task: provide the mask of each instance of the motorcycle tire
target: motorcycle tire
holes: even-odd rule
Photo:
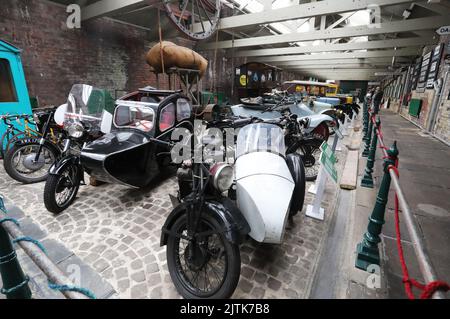
[[[318,139],[312,139],[314,140],[305,141],[301,143],[295,152],[301,151],[301,158],[304,165],[305,171],[305,177],[306,181],[316,181],[320,165],[319,161],[321,150],[320,152],[320,147],[324,140]]]
[[[301,157],[297,154],[291,154],[286,155],[287,164],[295,183],[295,186],[291,200],[291,203],[289,213],[290,217],[297,215],[299,211],[302,211],[304,204],[306,186],[305,169]]]
[[[226,264],[222,280],[219,287],[212,292],[204,293],[199,291],[189,282],[185,273],[183,273],[180,257],[179,249],[181,238],[174,236],[169,236],[166,247],[167,263],[170,275],[175,286],[180,295],[187,299],[221,299],[230,298],[236,289],[240,276],[241,261],[240,257],[239,246],[228,241],[224,235],[221,226],[211,215],[203,214],[199,223],[208,225],[213,230],[218,232],[211,235],[217,235],[223,245]],[[171,226],[171,231],[176,234],[182,234],[186,230],[187,216],[183,215]],[[203,267],[196,274],[203,273]]]
[[[28,184],[41,182],[46,180],[48,176],[48,170],[44,169],[45,163],[38,169],[34,171],[26,167],[31,172],[27,172],[19,169],[15,163],[16,154],[23,149],[29,148],[31,147],[38,148],[40,144],[38,140],[32,139],[25,139],[21,140],[17,140],[8,150],[5,154],[4,160],[3,162],[5,170],[9,176],[15,180],[24,184]],[[51,161],[50,166],[57,159],[60,153],[57,147],[50,143],[51,142],[46,141],[42,147],[41,155],[46,153],[51,155]],[[34,177],[30,177],[29,174],[34,173],[42,170],[42,174]],[[33,155],[32,153],[27,156]]]
[[[47,210],[55,214],[59,214],[70,206],[75,199],[79,189],[80,183],[80,179],[78,170],[79,168],[75,166],[67,166],[65,170],[73,168],[75,170],[73,174],[74,182],[73,188],[68,199],[62,203],[58,203],[56,197],[56,193],[62,181],[63,175],[49,175],[45,184],[44,191],[44,204]]]

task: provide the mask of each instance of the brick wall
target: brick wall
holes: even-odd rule
[[[41,105],[58,105],[64,102],[73,83],[85,83],[108,89],[113,95],[116,90],[133,90],[142,86],[155,84],[155,77],[151,72],[144,59],[147,51],[151,44],[147,40],[146,31],[106,19],[97,19],[83,25],[82,30],[71,30],[66,27],[67,14],[64,7],[43,0],[3,0],[0,12],[0,38],[9,42],[22,49],[22,58],[30,96],[38,96]]]

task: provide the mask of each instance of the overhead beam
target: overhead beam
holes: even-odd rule
[[[357,70],[364,69],[387,67],[391,65],[390,63],[386,62],[379,62],[375,63],[366,63],[344,64],[337,65],[329,64],[316,64],[312,65],[292,64],[275,64],[283,69],[289,67],[290,69],[307,70],[307,69],[312,70],[323,70],[321,69],[330,70],[340,70],[345,69],[357,71]]]
[[[341,18],[340,18],[332,24],[327,27],[326,29],[332,29],[334,28],[343,22],[348,19],[356,13],[356,11],[354,12],[344,13]]]
[[[324,0],[326,1],[321,1],[291,6],[274,10],[265,11],[257,13],[244,14],[230,17],[222,18],[218,29],[223,30],[233,28],[245,27],[263,24],[315,17],[318,16],[343,13],[345,12],[363,10],[367,9],[369,5],[387,6],[413,2],[410,0],[338,0]]]
[[[149,2],[146,0],[102,0],[92,4],[81,9],[83,10],[81,15],[82,21],[86,21],[95,18],[101,17],[106,15],[110,16],[116,13],[128,10],[131,10],[143,4],[147,4]]]
[[[248,57],[265,56],[276,55],[299,54],[317,52],[345,51],[350,50],[377,49],[399,47],[406,47],[428,45],[436,44],[437,41],[430,37],[418,37],[416,38],[410,38],[386,40],[361,42],[334,44],[329,44],[313,46],[299,47],[291,47],[267,49],[243,50],[235,51],[234,57]]]
[[[303,76],[310,77],[312,77],[327,80],[332,80],[353,81],[372,81],[377,79],[381,77],[379,77],[374,75],[363,75],[365,74],[357,75],[342,74],[328,75],[323,75],[307,74],[303,74]]]
[[[421,54],[421,50],[412,48],[404,48],[406,49],[392,50],[382,50],[362,52],[340,53],[329,53],[319,54],[301,55],[279,56],[274,56],[255,58],[254,61],[259,62],[270,62],[293,61],[303,61],[322,60],[326,60],[333,61],[339,59],[371,58],[382,57],[388,57],[415,56]]]
[[[276,65],[285,66],[292,66],[299,65],[303,66],[316,65],[324,65],[322,64],[328,65],[330,64],[335,65],[358,64],[364,63],[373,64],[382,63],[386,63],[390,64],[392,61],[392,57],[378,57],[374,58],[357,58],[339,59],[327,62],[327,61],[318,60],[304,61],[286,61],[276,62]],[[395,62],[404,63],[409,63],[412,59],[405,57],[397,57]]]
[[[303,70],[307,70],[312,73],[312,70],[328,70],[332,71],[351,70],[361,70],[359,71],[374,69],[385,68],[389,65],[383,64],[379,65],[363,64],[349,64],[345,65],[334,66],[330,65],[314,65],[296,66],[292,66],[288,68],[291,70],[295,70],[299,71]],[[280,67],[284,68],[285,66],[280,65]]]
[[[300,72],[293,70],[294,71],[300,74],[302,74],[308,76],[317,77],[327,79],[331,79],[354,80],[369,79],[379,77],[374,74],[380,72],[382,73],[387,72],[388,72],[388,70],[382,69],[378,70],[372,70],[369,72],[361,72],[357,73],[351,72],[330,72],[326,73],[318,72]]]
[[[450,16],[438,16],[432,17],[404,20],[380,24],[379,28],[372,26],[358,26],[341,28],[337,28],[329,30],[321,30],[310,32],[282,34],[282,35],[263,36],[245,39],[238,39],[233,42],[230,40],[213,43],[204,44],[199,46],[200,49],[224,49],[263,45],[274,44],[280,44],[293,42],[297,42],[321,40],[338,38],[366,36],[392,33],[407,32],[421,30],[433,29],[446,24],[450,18]]]
[[[348,74],[350,73],[354,75],[360,74],[369,75],[373,75],[378,72],[388,72],[389,70],[388,68],[384,67],[380,67],[378,68],[364,69],[358,70],[354,70],[352,71],[344,69],[340,70],[304,70],[303,72],[298,70],[299,69],[284,69],[287,70],[291,70],[296,72],[299,73],[314,74],[319,75],[340,74]]]

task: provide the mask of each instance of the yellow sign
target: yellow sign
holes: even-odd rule
[[[248,77],[245,75],[241,75],[240,78],[240,82],[241,86],[246,86],[248,83]]]
[[[300,85],[297,85],[295,89],[296,92],[301,92],[305,91],[305,87]]]

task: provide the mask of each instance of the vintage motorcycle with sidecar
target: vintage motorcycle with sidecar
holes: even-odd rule
[[[47,209],[54,213],[59,213],[68,207],[76,197],[80,184],[84,182],[84,172],[99,181],[110,183],[117,183],[136,188],[148,186],[170,161],[170,153],[151,142],[151,138],[170,141],[173,129],[178,128],[193,129],[193,112],[189,100],[178,91],[165,91],[147,87],[116,101],[106,98],[104,91],[85,85],[77,85],[72,90],[66,105],[61,106],[58,113],[62,115],[64,128],[68,131],[69,138],[65,144],[63,155],[50,169],[44,192],[44,202]],[[78,151],[72,152],[70,145],[74,143],[82,147]]]
[[[205,161],[185,160],[177,175],[179,186],[178,204],[168,217],[162,229],[161,246],[166,245],[167,262],[171,278],[179,293],[186,298],[227,298],[232,295],[238,283],[240,275],[240,261],[239,245],[248,235],[258,242],[274,244],[280,244],[283,239],[288,218],[302,209],[305,193],[304,170],[300,155],[295,154],[285,155],[284,135],[280,126],[266,123],[252,123],[241,128],[237,139],[234,165]]]
[[[319,169],[320,146],[323,142],[328,140],[329,134],[329,127],[336,127],[337,122],[327,115],[321,115],[312,113],[306,106],[298,103],[294,96],[283,94],[271,94],[261,97],[245,101],[246,106],[238,105],[231,106],[231,110],[228,110],[228,114],[221,117],[217,120],[210,121],[210,126],[214,126],[216,121],[217,122],[226,124],[227,118],[236,117],[251,119],[257,118],[270,123],[275,123],[282,126],[285,134],[285,143],[287,147],[286,154],[297,153],[302,157],[303,163],[305,167],[307,181],[314,181],[317,177]]]
[[[273,119],[281,116],[280,108],[284,109],[288,108],[291,113],[297,115],[298,119],[308,118],[309,124],[308,128],[305,129],[305,134],[318,137],[324,140],[328,140],[329,136],[333,133],[333,130],[338,124],[335,118],[333,110],[326,110],[319,114],[314,112],[305,105],[294,95],[288,95],[284,92],[277,92],[279,93],[267,94],[262,97],[241,99],[241,104],[234,105],[230,107],[231,112],[234,116],[245,117],[257,117],[263,119]],[[332,112],[329,114],[326,112]]]

